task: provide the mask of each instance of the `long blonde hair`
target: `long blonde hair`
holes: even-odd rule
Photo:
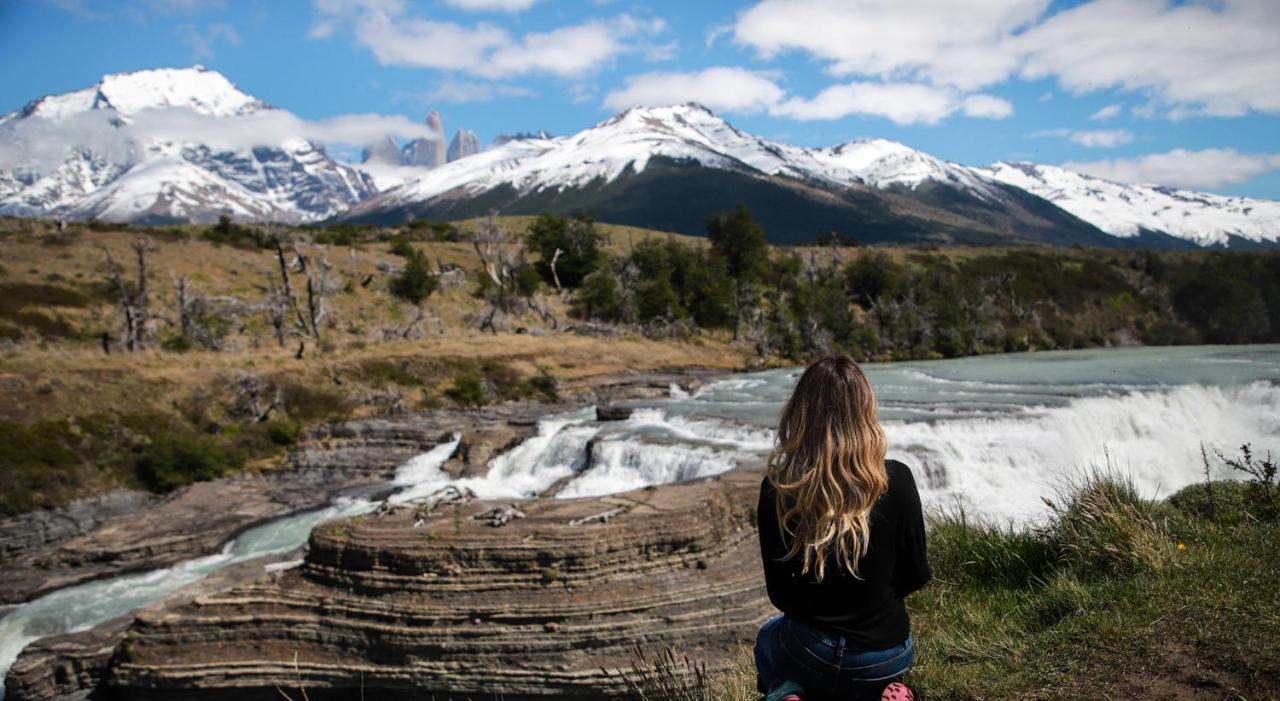
[[[888,477],[885,466],[886,439],[879,421],[876,397],[862,369],[847,356],[821,358],[806,369],[782,412],[774,449],[769,459],[767,477],[776,491],[777,522],[789,549],[784,560],[803,555],[802,573],[812,572],[821,582],[829,555],[834,551],[837,561],[854,576],[858,576],[858,563],[868,550],[871,509],[888,488]]]

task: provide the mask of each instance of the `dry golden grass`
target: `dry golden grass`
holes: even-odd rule
[[[320,344],[309,338],[303,360],[294,359],[299,338],[279,347],[262,312],[248,313],[224,340],[222,350],[176,353],[153,348],[141,352],[104,354],[97,337],[103,332],[119,335],[119,315],[105,287],[107,251],[121,264],[127,280],[134,279],[132,243],[138,234],[128,231],[92,231],[75,224],[54,244],[55,230],[50,222],[0,221],[0,283],[40,283],[80,289],[92,298],[89,306],[54,310],[84,332],[82,340],[27,340],[0,350],[0,420],[33,421],[107,411],[126,413],[169,407],[203,393],[236,370],[306,382],[341,382],[361,366],[377,360],[414,364],[424,373],[422,389],[409,389],[407,399],[417,403],[449,383],[448,361],[499,359],[525,374],[551,373],[569,390],[591,376],[680,367],[735,369],[744,366],[743,351],[731,346],[725,334],[709,333],[687,341],[646,339],[641,337],[597,338],[570,334],[480,333],[475,316],[483,306],[471,293],[479,259],[469,243],[429,242],[412,244],[443,268],[461,267],[466,277],[440,289],[428,299],[420,338],[383,340],[385,332],[403,329],[415,315],[414,307],[392,296],[386,287],[390,276],[378,268],[403,264],[386,243],[361,243],[354,246],[299,244],[302,253],[332,264],[331,277],[342,290],[328,297],[331,313]],[[277,265],[274,251],[214,244],[200,237],[201,227],[184,227],[185,237],[153,232],[148,257],[151,308],[162,316],[176,318],[173,278],[185,275],[200,294],[260,304]],[[668,234],[602,224],[613,249],[622,250],[641,238]],[[547,292],[543,302],[564,323],[568,322],[568,299]],[[508,320],[511,329],[546,327],[539,317],[528,315]],[[501,222],[510,232],[519,233],[532,218],[510,217]],[[174,334],[173,323],[160,319],[152,326],[157,339]],[[466,230],[474,221],[460,223]]]

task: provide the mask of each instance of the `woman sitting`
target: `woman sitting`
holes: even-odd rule
[[[782,614],[767,621],[758,633],[755,650],[759,690],[774,699],[842,699],[914,698],[910,690],[899,683],[916,658],[904,599],[930,581],[920,497],[909,467],[897,461],[885,461],[886,441],[879,419],[875,394],[860,367],[848,357],[828,357],[815,362],[804,372],[782,413],[776,443],[759,496],[758,525],[768,596]]]

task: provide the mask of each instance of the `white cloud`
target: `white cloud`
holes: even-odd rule
[[[651,46],[644,38],[666,32],[666,24],[662,19],[644,20],[625,14],[606,20],[596,20],[516,37],[501,27],[486,22],[470,26],[406,15],[407,5],[401,0],[314,0],[316,17],[310,32],[311,38],[327,38],[343,26],[352,26],[357,41],[371,51],[380,64],[460,71],[488,78],[497,78],[536,73],[547,73],[560,76],[580,76],[623,53],[640,52],[658,58],[671,53],[668,46]]]
[[[830,73],[837,76],[872,76],[887,80],[909,79],[970,90],[1002,80],[1017,68],[1017,54],[1002,48],[1004,40],[1016,30],[1039,17],[1048,8],[1050,0],[967,0],[963,3],[944,0],[763,0],[740,15],[733,31],[735,39],[769,58],[788,50],[802,50],[826,62]]]
[[[511,85],[446,80],[431,90],[426,97],[429,102],[463,103],[470,102],[481,102],[503,97],[531,97],[536,95],[535,91],[526,87]]]
[[[1073,132],[1068,138],[1075,143],[1088,147],[1112,148],[1133,142],[1133,135],[1130,131],[1121,129],[1113,130],[1090,130]]]
[[[1121,105],[1117,104],[1110,104],[1101,108],[1092,114],[1089,119],[1095,121],[1104,121],[1112,119],[1119,115],[1122,109]]]
[[[969,92],[1019,76],[1029,80],[1052,79],[1069,92],[1077,94],[1111,89],[1148,96],[1171,118],[1199,115],[1236,116],[1252,112],[1280,114],[1280,52],[1275,49],[1280,19],[1280,2],[1269,0],[1091,0],[1050,15],[1050,0],[761,0],[737,17],[733,30],[734,39],[767,59],[787,51],[802,51],[822,62],[830,74],[843,78],[875,78],[889,82],[917,82]]]
[[[828,87],[811,99],[794,97],[785,100],[772,109],[775,114],[801,120],[833,120],[856,114],[884,117],[898,124],[934,124],[958,110],[961,105],[950,91],[921,84],[856,82]]]
[[[176,28],[182,41],[191,47],[193,56],[196,60],[200,60],[213,58],[215,45],[220,41],[237,46],[241,40],[234,26],[226,23],[215,23],[210,25],[202,32],[191,24],[180,25]]]
[[[1086,130],[1050,129],[1033,132],[1031,137],[1053,137],[1066,139],[1074,143],[1091,148],[1112,148],[1133,142],[1134,135],[1130,131],[1122,129],[1104,130]]]
[[[183,108],[144,109],[132,114],[127,123],[121,124],[115,110],[91,110],[54,120],[34,116],[10,121],[0,127],[0,168],[21,170],[41,174],[64,160],[73,148],[86,148],[110,162],[126,164],[133,162],[137,153],[152,141],[205,144],[216,150],[238,150],[260,146],[278,146],[293,140],[305,139],[328,144],[362,145],[390,135],[403,139],[440,136],[424,124],[399,115],[351,114],[320,120],[306,120],[283,110],[269,109],[232,117],[213,117]]]
[[[489,11],[518,12],[526,10],[533,6],[539,0],[446,0],[446,4],[452,7],[468,11]]]
[[[1124,159],[1111,159],[1087,162],[1071,162],[1063,164],[1064,168],[1115,181],[1131,183],[1151,183],[1169,186],[1196,189],[1214,189],[1228,184],[1244,182],[1264,173],[1280,169],[1280,154],[1244,154],[1230,148],[1193,151],[1178,149],[1164,153]]]
[[[1007,100],[990,95],[982,94],[965,96],[962,105],[963,112],[966,116],[982,118],[1001,119],[1011,116],[1014,112],[1013,104]]]
[[[830,86],[811,98],[791,97],[781,102],[770,111],[774,114],[801,120],[832,120],[854,115],[883,117],[901,125],[920,124],[935,124],[958,111],[970,117],[1001,119],[1013,114],[1013,105],[1004,99],[984,94],[962,96],[956,91],[918,83],[897,83],[855,82]]]
[[[1269,0],[1226,0],[1172,4],[1163,0],[1096,0],[1055,14],[1013,41],[1024,58],[1021,76],[1034,79],[1052,76],[1066,89],[1078,94],[1111,88],[1147,94],[1167,106],[1189,108],[1198,113],[1219,116],[1239,116],[1251,111],[1280,114],[1280,51],[1276,51],[1276,36],[1280,21],[1280,4]]]
[[[698,102],[714,110],[743,113],[757,112],[771,108],[782,100],[785,92],[770,79],[742,68],[730,67],[714,67],[702,71],[689,73],[655,72],[629,77],[625,86],[606,95],[604,105],[610,109],[621,110],[636,106],[651,106],[690,102]]]

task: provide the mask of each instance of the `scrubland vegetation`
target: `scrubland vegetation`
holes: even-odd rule
[[[845,236],[811,247],[771,247],[751,212],[743,208],[708,217],[706,238],[678,236],[560,216],[518,217],[449,223],[418,221],[395,228],[348,225],[319,228],[252,227],[227,220],[208,226],[142,228],[0,219],[0,369],[0,515],[54,504],[122,484],[160,491],[246,467],[266,470],[309,425],[349,417],[446,407],[474,409],[496,401],[555,398],[591,375],[678,366],[736,369],[802,362],[818,353],[843,352],[862,360],[933,358],[997,352],[1133,344],[1234,343],[1280,340],[1280,254],[1021,248],[861,248]]]

